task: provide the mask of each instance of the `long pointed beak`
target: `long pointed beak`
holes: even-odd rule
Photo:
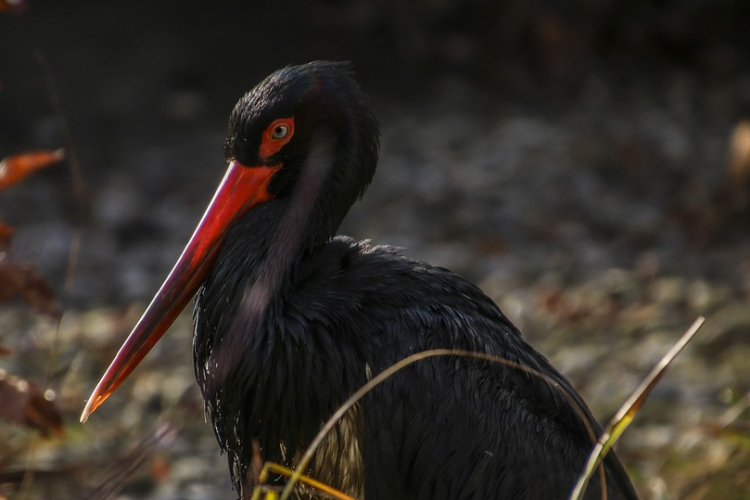
[[[83,423],[128,376],[168,329],[194,295],[214,262],[232,222],[254,207],[273,198],[267,191],[268,183],[280,166],[266,167],[247,167],[233,160],[200,222],[176,264],[117,354],[91,395],[79,420]]]

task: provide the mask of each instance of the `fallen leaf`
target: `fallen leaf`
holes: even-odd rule
[[[35,384],[19,377],[9,374],[4,370],[0,370],[0,408],[0,419],[37,430],[44,437],[49,437],[51,432],[58,436],[62,436],[62,416],[53,401],[54,393],[50,391],[43,391]]]
[[[727,172],[727,176],[730,182],[744,184],[750,177],[750,120],[743,120],[736,125],[733,131],[729,146]]]
[[[10,247],[11,242],[15,229],[4,221],[0,219],[0,247],[6,249]]]
[[[0,12],[10,12],[14,14],[19,14],[24,12],[26,7],[26,0],[0,0]]]
[[[746,119],[739,122],[735,127],[730,140],[728,155],[728,162],[725,181],[728,188],[729,198],[735,209],[743,210],[750,202],[750,120]]]
[[[28,264],[9,260],[6,253],[0,253],[0,302],[7,302],[19,295],[33,310],[39,313],[57,319],[62,315],[62,311],[54,296],[51,287],[35,268]]]

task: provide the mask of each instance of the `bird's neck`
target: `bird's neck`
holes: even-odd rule
[[[319,135],[314,141],[291,194],[271,200],[252,210],[233,224],[216,261],[198,295],[195,317],[195,348],[196,361],[205,368],[204,390],[210,392],[218,390],[225,382],[227,373],[240,364],[240,358],[250,351],[260,350],[266,336],[274,333],[273,329],[259,329],[264,321],[283,301],[284,294],[294,283],[293,274],[298,262],[324,244],[333,236],[346,210],[336,209],[325,195],[333,160],[334,142]]]
[[[306,221],[303,214],[290,205],[286,199],[270,201],[250,212],[232,226],[214,265],[202,286],[196,301],[195,324],[196,341],[202,344],[204,350],[195,352],[197,358],[221,357],[223,362],[213,361],[211,365],[233,366],[227,359],[251,350],[250,343],[260,343],[269,332],[258,328],[274,309],[273,304],[282,302],[285,290],[293,280],[292,276],[299,260],[308,252],[314,251],[315,245],[294,230],[295,226],[304,232]]]
[[[295,205],[290,198],[272,200],[248,213],[232,227],[214,264],[198,295],[194,314],[195,332],[193,345],[197,380],[201,388],[219,440],[237,467],[246,466],[250,460],[242,449],[236,449],[229,438],[235,431],[248,436],[246,446],[257,431],[253,428],[237,429],[238,422],[258,422],[267,400],[276,400],[264,392],[266,387],[278,387],[265,379],[275,372],[272,361],[268,367],[258,364],[286,348],[280,337],[283,333],[276,326],[276,318],[280,317],[285,297],[294,284],[296,271],[305,256],[312,254],[331,237],[331,233],[311,226],[312,210],[300,204]],[[277,424],[272,424],[261,446],[270,454],[274,443],[299,441],[298,430]]]
[[[339,218],[333,217],[326,205],[327,199],[324,195],[333,163],[334,147],[335,141],[327,134],[317,134],[311,142],[311,150],[304,162],[294,188],[291,194],[275,203],[271,203],[260,224],[270,229],[268,239],[261,242],[266,247],[259,249],[264,257],[255,271],[255,278],[244,295],[244,309],[252,314],[252,319],[257,321],[264,310],[268,307],[270,299],[282,292],[283,287],[290,284],[290,274],[298,261],[330,239],[337,229],[343,215]],[[275,218],[268,221],[269,215]]]

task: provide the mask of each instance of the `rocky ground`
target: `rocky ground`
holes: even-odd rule
[[[412,256],[448,267],[478,283],[525,333],[529,341],[569,377],[601,420],[607,420],[698,314],[707,317],[706,327],[671,367],[617,448],[645,499],[750,499],[748,403],[750,360],[750,248],[747,166],[728,170],[733,133],[750,98],[747,45],[720,36],[688,58],[678,51],[657,57],[582,55],[578,44],[543,45],[520,62],[485,49],[484,40],[449,33],[438,42],[431,38],[432,18],[410,31],[397,22],[403,18],[355,1],[349,9],[325,1],[284,23],[289,13],[279,6],[252,13],[218,10],[201,1],[138,8],[130,2],[79,2],[64,6],[33,3],[23,17],[0,16],[0,157],[30,148],[66,146],[79,166],[86,193],[77,195],[66,164],[45,171],[0,195],[0,216],[18,228],[10,255],[35,265],[50,282],[65,310],[59,323],[41,318],[22,304],[5,304],[0,312],[0,343],[12,349],[0,367],[53,388],[65,420],[64,436],[44,440],[23,427],[0,426],[0,466],[6,471],[30,470],[36,472],[7,490],[17,498],[233,499],[225,464],[203,415],[190,363],[190,321],[186,313],[123,387],[83,426],[76,422],[84,400],[176,258],[223,172],[221,145],[227,113],[240,94],[277,66],[318,57],[354,59],[382,123],[382,156],[375,182],[344,224],[342,233],[405,247]],[[540,2],[539,40],[573,35],[575,26]],[[342,23],[373,30],[390,19],[395,36],[341,45],[354,35],[332,29]],[[46,79],[53,80],[76,147],[72,151]],[[391,49],[400,42],[407,54],[398,58]]]

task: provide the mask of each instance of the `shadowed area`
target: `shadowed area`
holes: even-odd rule
[[[445,266],[478,284],[524,332],[525,338],[569,378],[601,421],[608,416],[698,313],[708,316],[705,330],[664,379],[621,444],[620,453],[644,499],[664,491],[693,492],[694,498],[742,498],[747,416],[724,415],[746,395],[749,268],[748,254],[748,169],[741,140],[750,94],[744,2],[567,2],[482,2],[444,3],[294,2],[218,9],[203,1],[164,2],[144,7],[118,1],[106,3],[75,1],[50,4],[32,1],[22,16],[0,15],[0,157],[31,149],[69,147],[45,79],[51,76],[75,142],[86,192],[82,200],[75,197],[67,163],[52,167],[0,193],[0,217],[16,227],[10,256],[33,264],[50,283],[65,311],[59,329],[20,305],[2,305],[2,342],[14,351],[1,362],[11,372],[55,389],[65,420],[65,440],[33,444],[42,468],[102,473],[101,456],[124,457],[150,430],[163,410],[180,423],[181,432],[167,447],[157,448],[124,490],[139,499],[183,496],[231,498],[225,458],[218,456],[210,427],[204,423],[190,363],[190,324],[183,317],[87,428],[74,425],[84,399],[182,250],[225,169],[222,149],[227,117],[237,99],[261,78],[283,65],[321,58],[351,60],[377,114],[383,132],[380,165],[368,194],[346,219],[341,233],[404,247],[410,257]],[[10,443],[10,473],[25,465],[30,436],[20,429],[2,438]],[[65,288],[70,252],[79,237],[75,279]]]

